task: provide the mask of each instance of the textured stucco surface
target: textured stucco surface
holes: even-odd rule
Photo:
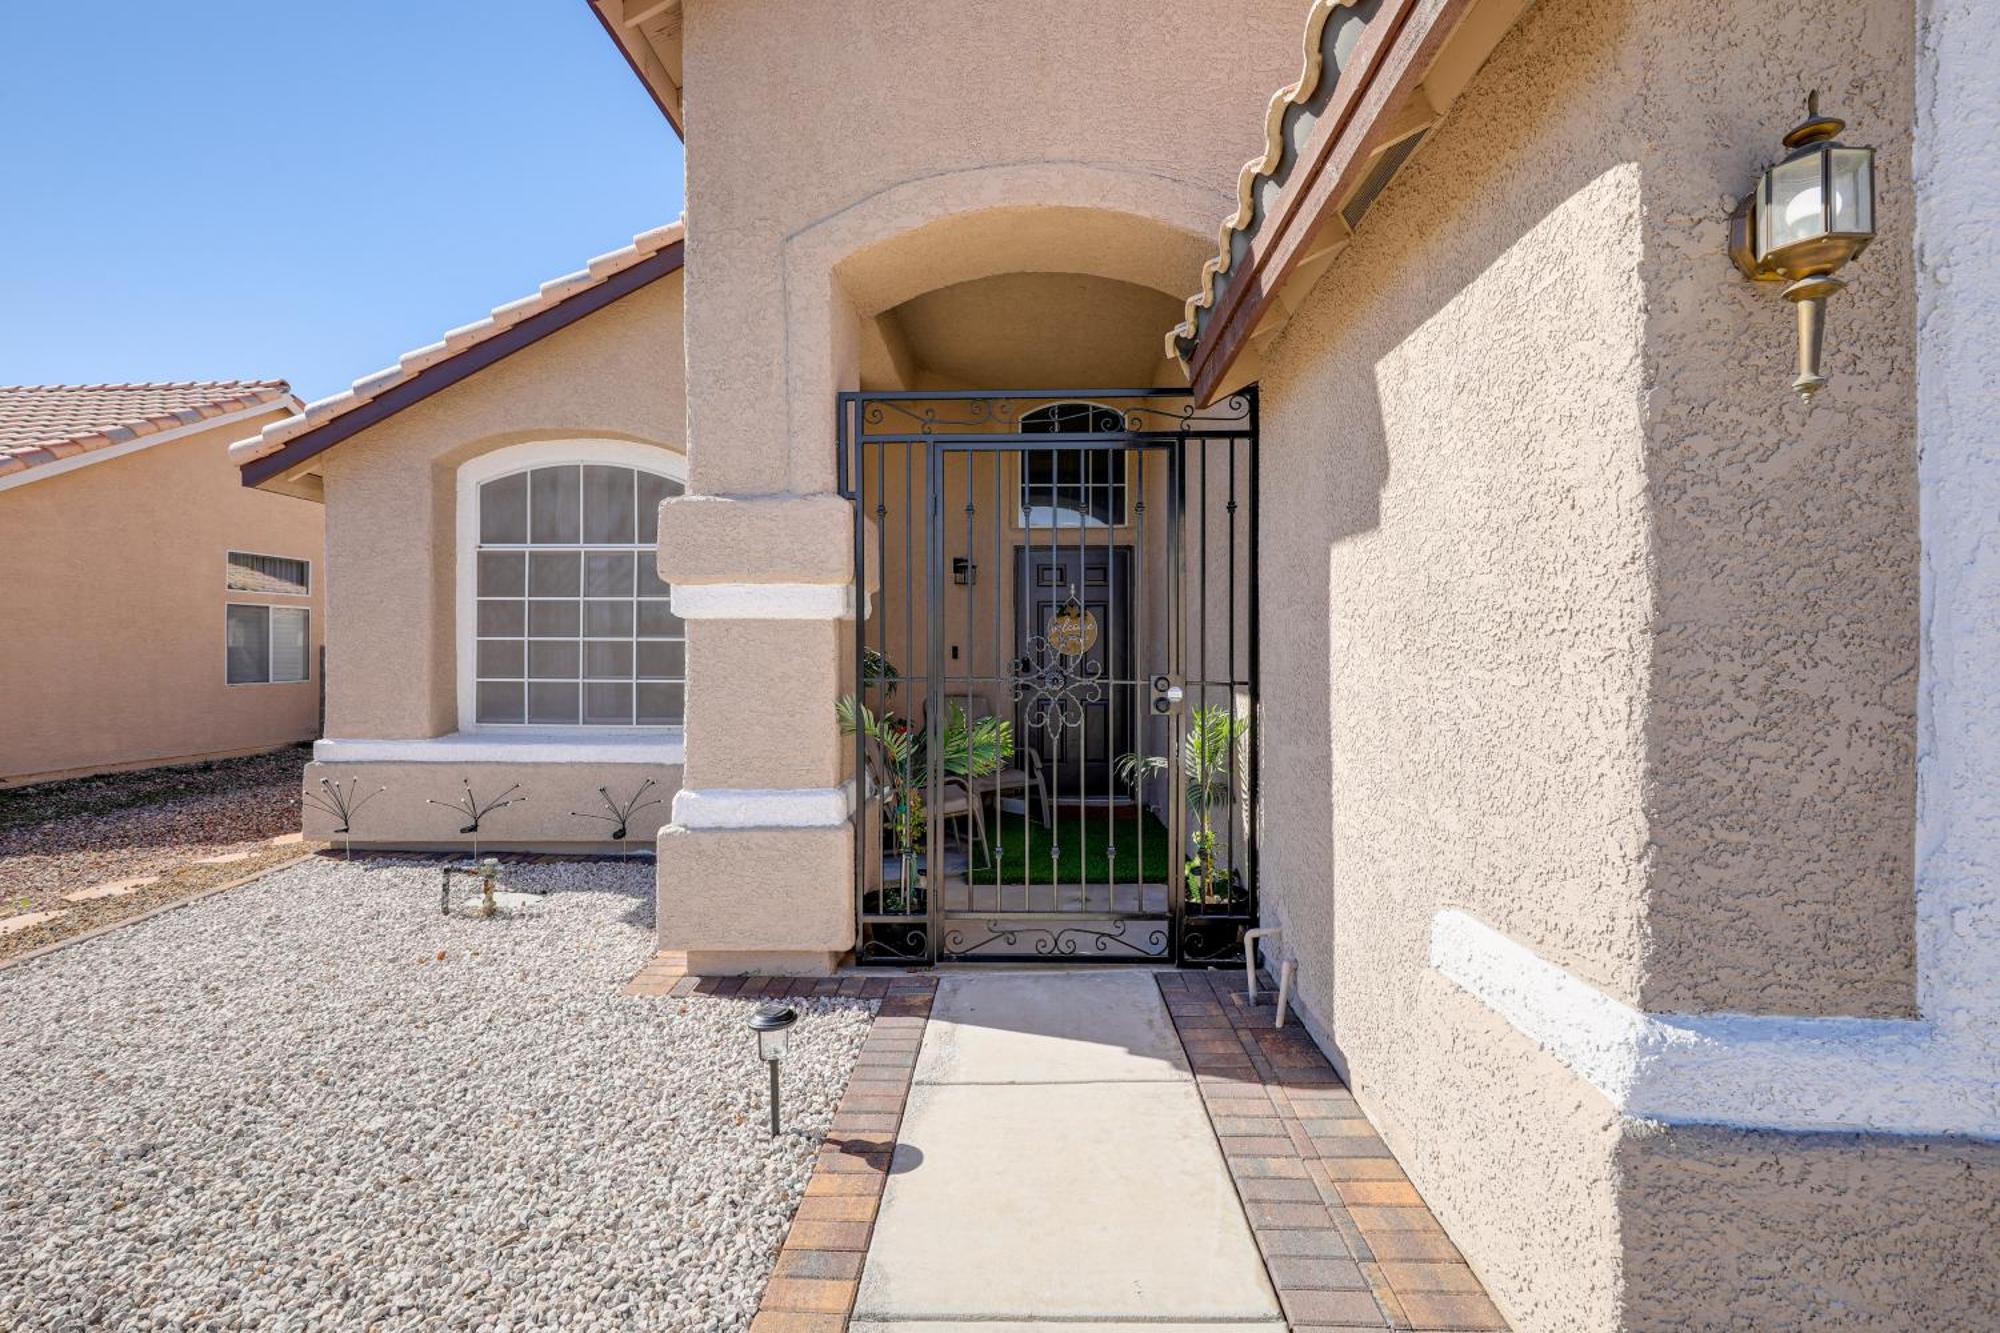
[[[760,789],[831,788],[852,776],[852,741],[843,741],[831,716],[842,687],[846,622],[829,620],[723,620],[695,622],[703,651],[690,656],[688,682],[691,724],[688,730],[687,761],[694,786]],[[717,707],[715,699],[738,698],[755,702],[743,708]],[[713,774],[727,774],[727,781],[715,781]]]
[[[529,440],[582,438],[633,441],[679,452],[684,438],[681,276],[669,275],[352,438],[324,454],[328,560],[336,575],[328,611],[327,736],[390,739],[436,736],[456,730],[456,471],[462,463],[495,449]]]
[[[648,779],[655,783],[643,799],[659,802],[633,812],[624,846],[631,851],[650,851],[680,785],[679,764],[566,762],[536,763],[459,763],[362,761],[310,763],[304,770],[304,791],[317,795],[321,779],[333,781],[357,800],[366,800],[353,821],[352,845],[390,847],[469,846],[473,839],[458,832],[469,820],[454,806],[463,799],[467,782],[480,802],[493,801],[514,786],[520,801],[481,820],[480,847],[585,847],[603,851],[614,825],[594,816],[609,815],[600,788],[619,801],[629,801]],[[301,812],[306,838],[342,843],[332,831],[337,820],[309,804]]]
[[[1817,83],[1865,142],[1881,144],[1884,183],[1908,171],[1910,8],[1871,0],[1816,18],[1784,4],[1543,0],[1523,17],[1264,355],[1264,457],[1263,536],[1263,885],[1309,1009],[1418,1185],[1521,1328],[1618,1327],[1626,1215],[1646,1205],[1614,1160],[1628,1128],[1595,1091],[1426,967],[1435,913],[1463,909],[1635,1009],[1896,1015],[1914,1008],[1911,897],[1915,591],[1909,204],[1884,204],[1879,239],[1835,314],[1835,382],[1808,418],[1790,397],[1791,308],[1736,276],[1722,252],[1726,213],[1797,113],[1768,90]],[[1816,21],[1847,35],[1832,48],[1802,30]]]
[[[318,649],[324,638],[324,515],[313,502],[243,489],[226,453],[229,442],[287,414],[281,409],[0,491],[0,744],[0,782],[267,750],[318,735],[320,683]],[[312,679],[298,683],[229,685],[225,681],[225,605],[230,602],[311,608]],[[284,597],[227,590],[227,552],[232,549],[311,560],[312,596]]]
[[[1711,1128],[1634,1131],[1617,1152],[1621,1189],[1631,1201],[1623,1222],[1625,1293],[1621,1327],[1631,1329],[1922,1329],[1929,1333],[1975,1333],[2000,1326],[2000,1143],[1934,1138],[1764,1132]]]
[[[714,954],[797,955],[796,965],[821,970],[828,956],[843,953],[855,943],[851,843],[846,826],[715,830],[691,830],[669,825],[657,839],[659,864],[658,941],[662,949]]]
[[[1914,1012],[1912,856],[1917,600],[1911,148],[1914,20],[1910,0],[1851,0],[1807,7],[1769,1],[1635,6],[1631,49],[1646,60],[1621,122],[1643,165],[1647,477],[1655,587],[1646,792],[1652,853],[1646,910],[1651,941],[1642,994],[1645,1009],[1894,1016]],[[1795,355],[1794,310],[1769,286],[1742,282],[1724,256],[1726,199],[1746,189],[1801,109],[1806,87],[1851,126],[1844,139],[1878,146],[1878,239],[1844,274],[1852,285],[1830,308],[1830,386],[1808,411],[1787,391]]]
[[[1923,513],[1925,638],[1920,707],[1920,813],[1917,833],[1922,1005],[1927,1018],[1986,1048],[1989,1068],[2000,1072],[2000,761],[2000,545],[1992,536],[2000,509],[2000,415],[1993,410],[1994,385],[2000,382],[2000,156],[1992,151],[1993,126],[2000,121],[2000,79],[1994,78],[1994,52],[2000,49],[2000,6],[1969,0],[1931,0],[1919,7],[1922,39],[1918,93],[1919,427]]]

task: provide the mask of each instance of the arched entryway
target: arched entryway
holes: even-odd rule
[[[856,624],[853,695],[842,701],[860,806],[856,843],[857,957],[875,963],[1005,960],[1219,963],[1241,958],[1241,932],[1255,922],[1256,401],[1248,392],[1199,410],[1184,391],[1146,387],[1019,391],[867,390],[841,395],[840,490],[855,504],[855,565],[880,569],[880,590]]]

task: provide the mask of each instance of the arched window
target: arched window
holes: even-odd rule
[[[1075,449],[1026,450],[1021,454],[1020,526],[1027,528],[1115,527],[1125,522],[1127,450],[1083,446]],[[1018,425],[1022,434],[1097,434],[1122,432],[1127,426],[1119,410],[1089,402],[1060,402],[1023,412]]]
[[[653,447],[612,442],[535,443],[476,458],[460,472],[460,719],[462,729],[522,727],[678,727],[684,720],[686,650],[683,625],[672,613],[668,587],[658,579],[655,560],[659,504],[682,490],[680,457]]]

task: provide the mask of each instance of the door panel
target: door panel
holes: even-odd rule
[[[1130,659],[1133,553],[1130,547],[1028,546],[1015,548],[1017,602],[1015,656],[1017,730],[1023,745],[1038,752],[1055,791],[1068,798],[1110,799],[1118,794],[1112,768],[1115,757],[1131,749],[1134,670]]]

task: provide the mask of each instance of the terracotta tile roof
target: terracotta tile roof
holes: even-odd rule
[[[1297,145],[1313,128],[1317,107],[1341,76],[1343,52],[1339,48],[1344,36],[1350,43],[1356,34],[1331,21],[1342,10],[1355,11],[1347,17],[1363,26],[1371,20],[1376,9],[1362,0],[1313,0],[1303,38],[1303,66],[1299,79],[1274,93],[1266,109],[1263,154],[1247,162],[1240,171],[1236,189],[1237,207],[1220,225],[1217,254],[1203,265],[1200,289],[1185,302],[1184,320],[1166,335],[1166,352],[1186,370],[1209,314],[1247,247],[1247,239],[1263,220],[1264,207],[1274,199],[1295,162]]]
[[[494,308],[487,317],[446,333],[439,341],[403,354],[393,365],[356,380],[347,391],[315,401],[293,415],[268,426],[259,434],[231,445],[229,458],[240,467],[275,453],[296,437],[327,425],[430,368],[459,355],[515,325],[595,287],[684,239],[683,223],[678,221],[635,236],[632,244],[590,260],[585,268],[544,283],[536,293]]]
[[[266,403],[278,403],[291,398],[288,384],[283,380],[229,380],[106,384],[0,386],[0,478],[80,454],[99,450]]]

